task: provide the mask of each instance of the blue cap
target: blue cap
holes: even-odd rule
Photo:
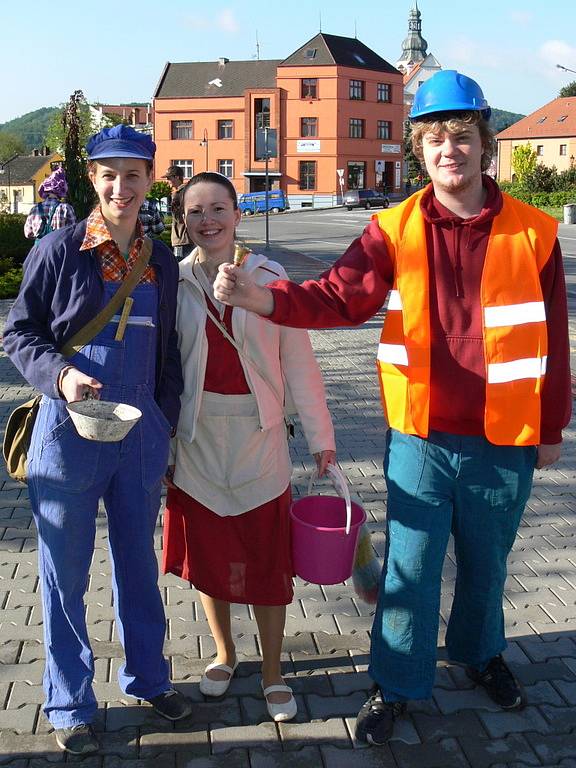
[[[156,146],[149,135],[137,131],[131,127],[124,124],[120,124],[112,127],[103,129],[88,140],[86,147],[89,160],[119,157],[129,157],[147,160],[153,160],[156,149]]]
[[[480,111],[486,120],[490,119],[491,110],[478,83],[473,79],[454,70],[441,70],[424,82],[415,93],[412,109],[409,116],[413,122],[436,113],[451,112]]]

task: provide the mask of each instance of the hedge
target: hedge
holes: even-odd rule
[[[503,182],[499,185],[503,191],[520,200],[536,207],[560,207],[567,204],[576,204],[576,186],[573,190],[548,192],[533,192],[520,185]]]
[[[22,214],[16,214],[0,213],[0,258],[9,258],[13,260],[15,264],[21,264],[24,260],[32,246],[34,241],[25,237],[23,230],[26,216]]]

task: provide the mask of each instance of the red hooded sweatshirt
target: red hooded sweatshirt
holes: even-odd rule
[[[485,373],[480,286],[487,245],[493,219],[502,209],[502,196],[498,187],[488,176],[482,176],[487,193],[483,209],[477,216],[462,220],[439,203],[430,185],[421,201],[421,210],[425,220],[430,276],[431,361],[430,429],[458,434],[484,435]],[[281,324],[305,328],[322,328],[362,324],[380,309],[393,283],[393,267],[377,221],[373,219],[359,238],[354,241],[340,259],[316,281],[307,281],[300,285],[286,281],[271,282],[275,305],[271,320]],[[542,399],[541,443],[554,444],[562,440],[561,430],[570,422],[571,399],[568,326],[565,281],[560,246],[556,240],[551,256],[540,275],[548,328],[548,363]]]

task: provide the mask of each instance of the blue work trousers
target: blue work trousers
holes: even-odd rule
[[[96,442],[79,437],[62,401],[43,397],[32,439],[29,466],[29,491],[38,532],[39,572],[42,595],[46,662],[44,678],[45,713],[56,729],[92,721],[97,705],[93,690],[94,662],[87,631],[84,600],[94,548],[99,500],[103,499],[106,510],[117,637],[124,647],[125,659],[118,672],[119,686],[127,694],[148,700],[169,688],[168,666],[163,654],[165,615],[157,581],[158,569],[154,546],[154,534],[160,502],[161,480],[167,466],[170,426],[153,398],[157,349],[156,319],[157,290],[154,284],[142,284],[134,290],[133,320],[120,342],[113,339],[118,324],[111,323],[70,362],[103,383],[102,399],[125,402],[137,406],[144,415],[121,442]],[[111,641],[106,621],[100,631],[96,620],[93,633],[101,641]],[[106,284],[106,300],[118,286]]]
[[[495,446],[482,437],[432,432],[426,440],[389,429],[384,464],[388,492],[386,553],[372,636],[370,674],[389,701],[430,698],[435,675],[442,570],[450,533],[454,538],[457,572],[454,597],[446,637],[447,652],[451,660],[480,668],[506,647],[502,601],[506,574],[506,560],[515,538],[524,508],[530,494],[536,455],[536,447]]]

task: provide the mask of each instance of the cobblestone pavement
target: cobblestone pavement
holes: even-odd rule
[[[96,662],[95,690],[100,706],[96,724],[103,746],[101,755],[79,760],[87,768],[211,768],[219,765],[228,768],[418,768],[576,768],[576,423],[567,430],[564,457],[554,469],[539,473],[510,559],[505,601],[508,650],[504,654],[527,689],[528,706],[521,712],[502,712],[464,676],[462,669],[444,659],[443,636],[454,586],[455,560],[450,552],[444,568],[437,677],[432,701],[410,703],[406,717],[398,721],[394,737],[386,748],[367,748],[352,741],[353,723],[371,682],[366,674],[372,609],[357,599],[351,585],[322,587],[297,581],[294,603],[289,607],[283,660],[285,677],[295,691],[300,709],[296,721],[276,726],[268,719],[259,687],[259,651],[253,618],[247,606],[233,606],[233,625],[241,664],[225,699],[207,702],[198,691],[199,675],[215,650],[196,591],[174,576],[160,577],[168,620],[167,651],[176,685],[193,699],[194,709],[190,719],[174,726],[155,715],[151,707],[123,696],[115,679],[122,653],[115,631],[104,515],[99,516],[95,554],[85,603]],[[26,489],[8,479],[0,467],[0,764],[18,768],[40,768],[79,761],[60,754],[41,711],[43,658],[42,623],[36,564],[36,536]],[[337,433],[339,463],[368,514],[373,543],[381,557],[384,550],[385,489],[381,464],[384,434],[374,362],[381,318],[376,318],[358,329],[313,332],[313,340],[324,375]],[[31,391],[0,351],[0,416],[3,422],[14,404],[28,398]],[[296,495],[304,493],[312,463],[300,434],[292,443]],[[320,264],[296,253],[273,253],[297,280],[317,274]],[[158,522],[156,544],[160,555],[162,527]],[[6,313],[9,302],[0,302],[0,315]]]

